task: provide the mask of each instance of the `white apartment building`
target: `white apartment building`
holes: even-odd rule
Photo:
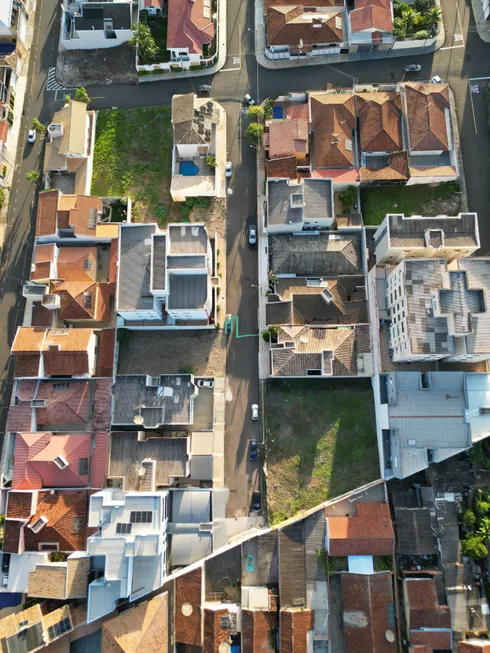
[[[118,600],[127,598],[131,602],[161,587],[167,572],[167,530],[169,495],[168,491],[140,492],[129,492],[113,489],[106,489],[91,495],[88,526],[97,528],[98,532],[87,539],[87,555],[91,556],[91,573],[96,577],[88,586],[87,622],[91,622],[113,611]],[[144,473],[152,475],[151,465],[143,469]]]
[[[456,216],[447,216],[443,215],[435,217],[411,216],[406,216],[402,214],[388,214],[378,228],[374,235],[376,258],[376,264],[396,264],[406,258],[445,258],[449,263],[457,258],[470,256],[480,248],[480,242],[477,213],[461,213]]]
[[[393,362],[427,361],[444,359],[454,362],[476,362],[490,359],[490,315],[487,308],[490,300],[490,258],[464,258],[455,260],[449,267],[445,259],[412,259],[402,261],[387,278],[387,306],[390,319],[390,346]]]

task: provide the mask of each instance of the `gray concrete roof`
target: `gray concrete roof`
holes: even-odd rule
[[[197,524],[209,522],[211,517],[211,491],[186,489],[184,490],[174,490],[172,494],[171,519],[172,523],[180,524]]]
[[[117,291],[118,301],[118,310],[129,311],[144,309],[148,310],[152,308],[154,299],[150,292],[151,235],[156,232],[156,224],[140,224],[138,225],[121,225],[120,232],[120,245],[119,278]]]
[[[165,290],[166,286],[166,236],[163,234],[158,234],[153,239],[152,266],[152,288],[155,290]]]
[[[92,2],[82,4],[82,17],[75,17],[75,26],[77,31],[104,30],[104,19],[112,19],[113,23],[113,30],[130,30],[132,22],[131,9],[131,3],[115,2],[104,2],[100,3]]]
[[[203,225],[195,224],[178,224],[180,225],[169,224],[167,230],[170,242],[169,249],[169,254],[174,255],[199,254],[206,254],[208,247],[208,236],[207,231]]]
[[[464,213],[457,216],[420,217],[416,216],[388,215],[388,224],[391,247],[426,247],[426,236],[427,232],[442,230],[442,243],[439,245],[430,238],[432,246],[460,247],[475,246],[480,246],[477,217],[476,213]]]
[[[116,376],[116,380],[112,390],[113,394],[113,424],[118,425],[130,425],[135,426],[134,417],[140,415],[144,418],[144,422],[141,426],[148,428],[155,428],[161,425],[183,425],[192,423],[192,419],[194,395],[197,389],[191,380],[191,375],[160,375],[157,386],[147,386],[147,375],[129,375],[125,376]]]
[[[169,274],[169,286],[168,309],[199,309],[203,308],[208,297],[208,278],[207,274]]]
[[[280,224],[299,223],[305,220],[315,220],[333,217],[332,183],[330,179],[302,179],[300,184],[290,184],[288,180],[268,180],[268,220],[271,225]]]

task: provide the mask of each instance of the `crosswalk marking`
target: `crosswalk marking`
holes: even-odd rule
[[[47,85],[46,87],[47,91],[56,91],[64,88],[63,86],[59,84],[56,80],[56,68],[53,67],[48,69]]]

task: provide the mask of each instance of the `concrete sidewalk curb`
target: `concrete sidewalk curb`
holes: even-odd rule
[[[483,6],[481,0],[472,0],[471,5],[472,3],[473,14],[475,22],[477,32],[481,39],[486,43],[490,43],[490,25],[489,21],[483,18]]]
[[[439,33],[432,41],[432,43],[422,46],[415,45],[414,41],[410,47],[380,51],[372,53],[360,53],[329,55],[325,55],[297,60],[270,60],[265,55],[266,40],[265,33],[265,24],[263,18],[263,0],[254,0],[255,54],[259,65],[267,69],[283,69],[333,64],[390,59],[401,57],[418,56],[431,53],[442,47],[445,41],[445,31],[443,15],[440,0],[435,0],[435,5],[441,9],[441,17]]]
[[[464,168],[462,154],[460,136],[456,110],[455,98],[452,90],[448,85],[449,92],[451,121],[452,127],[454,148],[456,153],[458,166],[460,191],[460,208],[461,212],[469,212],[469,207]]]
[[[185,71],[177,73],[170,73],[151,75],[147,75],[138,77],[138,83],[162,81],[192,78],[213,75],[221,70],[225,64],[227,55],[227,49],[226,45],[227,39],[227,4],[226,0],[220,0],[219,23],[218,32],[219,32],[218,55],[218,59],[217,63],[210,67],[192,71]]]

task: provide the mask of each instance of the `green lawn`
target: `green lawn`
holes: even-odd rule
[[[433,216],[440,214],[457,215],[460,211],[460,196],[456,193],[460,190],[457,182],[448,182],[436,186],[422,185],[382,187],[369,187],[361,189],[361,211],[365,225],[379,225],[388,213],[402,213],[408,216],[412,215]]]
[[[306,379],[302,380],[269,380],[267,390],[267,493],[270,522],[277,523],[292,516],[301,510],[313,507],[328,499],[333,498],[380,477],[377,442],[375,428],[373,395],[369,382],[350,382]]]
[[[172,206],[169,192],[171,175],[172,134],[170,108],[162,106],[122,110],[103,110],[98,113],[94,154],[94,164],[91,193],[98,196],[124,196],[129,194],[134,201],[133,214],[136,221],[154,220],[159,206]]]

